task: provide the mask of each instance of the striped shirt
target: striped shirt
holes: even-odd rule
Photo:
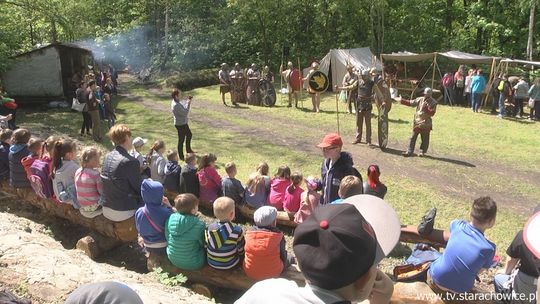
[[[102,193],[102,182],[99,171],[89,168],[79,168],[75,174],[75,181],[77,196],[77,198],[81,206],[85,207],[89,206],[97,205]]]
[[[240,261],[244,254],[244,245],[245,243],[243,231],[241,227],[230,222],[216,222],[209,225],[205,232],[205,236],[207,247],[207,256],[208,264],[214,268],[219,269],[230,269],[236,266]]]

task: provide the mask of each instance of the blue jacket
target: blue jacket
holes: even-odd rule
[[[180,193],[180,179],[181,167],[179,166],[177,161],[168,161],[166,165],[164,173],[165,173],[165,177],[163,183],[164,186],[166,190],[178,193]]]
[[[21,162],[22,159],[30,154],[26,144],[15,144],[10,147],[9,157],[9,164],[10,174],[9,172],[10,180],[10,186],[17,188],[30,188],[31,186],[29,181],[25,170]]]
[[[165,229],[166,223],[173,210],[163,205],[162,202],[164,192],[163,187],[159,182],[150,179],[146,179],[142,182],[141,189],[141,195],[145,204],[145,205],[137,210],[135,214],[135,221],[137,230],[143,239],[146,246],[152,248],[162,248],[166,247]],[[148,218],[148,216],[154,224],[153,226]],[[157,226],[158,230],[154,225]]]
[[[341,181],[345,176],[352,175],[359,177],[362,182],[361,174],[353,167],[353,160],[351,154],[347,152],[341,152],[339,159],[329,169],[330,159],[325,159],[322,164],[321,169],[321,181],[320,179],[318,190],[323,189],[323,194],[321,197],[321,204],[329,204],[339,198],[338,192]]]
[[[484,77],[480,75],[475,75],[477,76],[473,76],[471,83],[471,91],[472,93],[481,94],[485,89],[486,85],[486,81]]]
[[[10,176],[9,163],[9,153],[10,145],[4,142],[3,142],[1,143],[0,144],[0,180],[8,180]]]

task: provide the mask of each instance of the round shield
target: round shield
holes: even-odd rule
[[[300,91],[302,84],[302,78],[299,70],[297,69],[293,69],[288,76],[288,81],[290,85],[290,86],[293,90],[294,91]]]
[[[259,88],[258,86],[260,99],[262,104],[266,106],[274,106],[276,101],[276,94],[275,89],[271,82],[265,79],[263,79],[259,81]]]
[[[313,71],[308,77],[308,85],[311,90],[318,93],[326,91],[329,85],[329,80],[326,74],[321,71],[317,70],[318,71]]]

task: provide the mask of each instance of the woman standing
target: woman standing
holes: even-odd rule
[[[457,71],[454,75],[454,93],[456,104],[461,105],[463,104],[463,96],[465,85],[465,81],[464,66],[460,65]]]
[[[536,78],[532,87],[529,89],[528,94],[529,94],[529,98],[534,100],[533,105],[533,107],[530,107],[530,115],[529,119],[533,119],[540,120],[540,78]]]
[[[86,90],[87,89],[86,82],[82,81],[79,84],[79,88],[77,89],[75,94],[77,99],[80,103],[85,104],[85,105],[82,111],[81,111],[83,119],[80,135],[83,136],[86,132],[86,135],[90,135],[90,130],[92,127],[92,122],[90,114],[89,115],[88,110]]]
[[[180,101],[181,93],[178,89],[174,89],[171,95],[173,99],[171,103],[171,109],[174,119],[174,123],[178,133],[178,151],[179,157],[183,162],[184,158],[183,147],[185,140],[186,144],[186,153],[193,153],[193,150],[191,148],[191,142],[192,134],[189,127],[188,122],[188,116],[192,99],[190,95],[186,101]]]

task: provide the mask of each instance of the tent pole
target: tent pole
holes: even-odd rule
[[[404,76],[406,80],[407,78],[407,62],[404,62]]]
[[[494,75],[496,60],[497,59],[493,58],[490,70],[490,74],[486,88],[488,91],[484,97],[482,104],[484,107],[487,103],[487,101],[489,94],[491,91],[492,82],[494,81]]]
[[[301,82],[300,93],[301,105],[302,109],[304,109],[303,104],[302,92],[303,88],[303,83],[304,85],[302,78],[303,78],[302,71],[300,64],[300,59],[298,56],[298,68],[300,72],[299,74],[300,82]]]
[[[431,87],[432,91],[434,88],[435,71],[437,64],[436,57],[436,53],[434,56],[433,63],[433,69],[432,74]]]
[[[386,80],[385,78],[384,65],[383,58],[382,54],[380,54],[380,58],[382,69],[382,79],[385,80]]]

